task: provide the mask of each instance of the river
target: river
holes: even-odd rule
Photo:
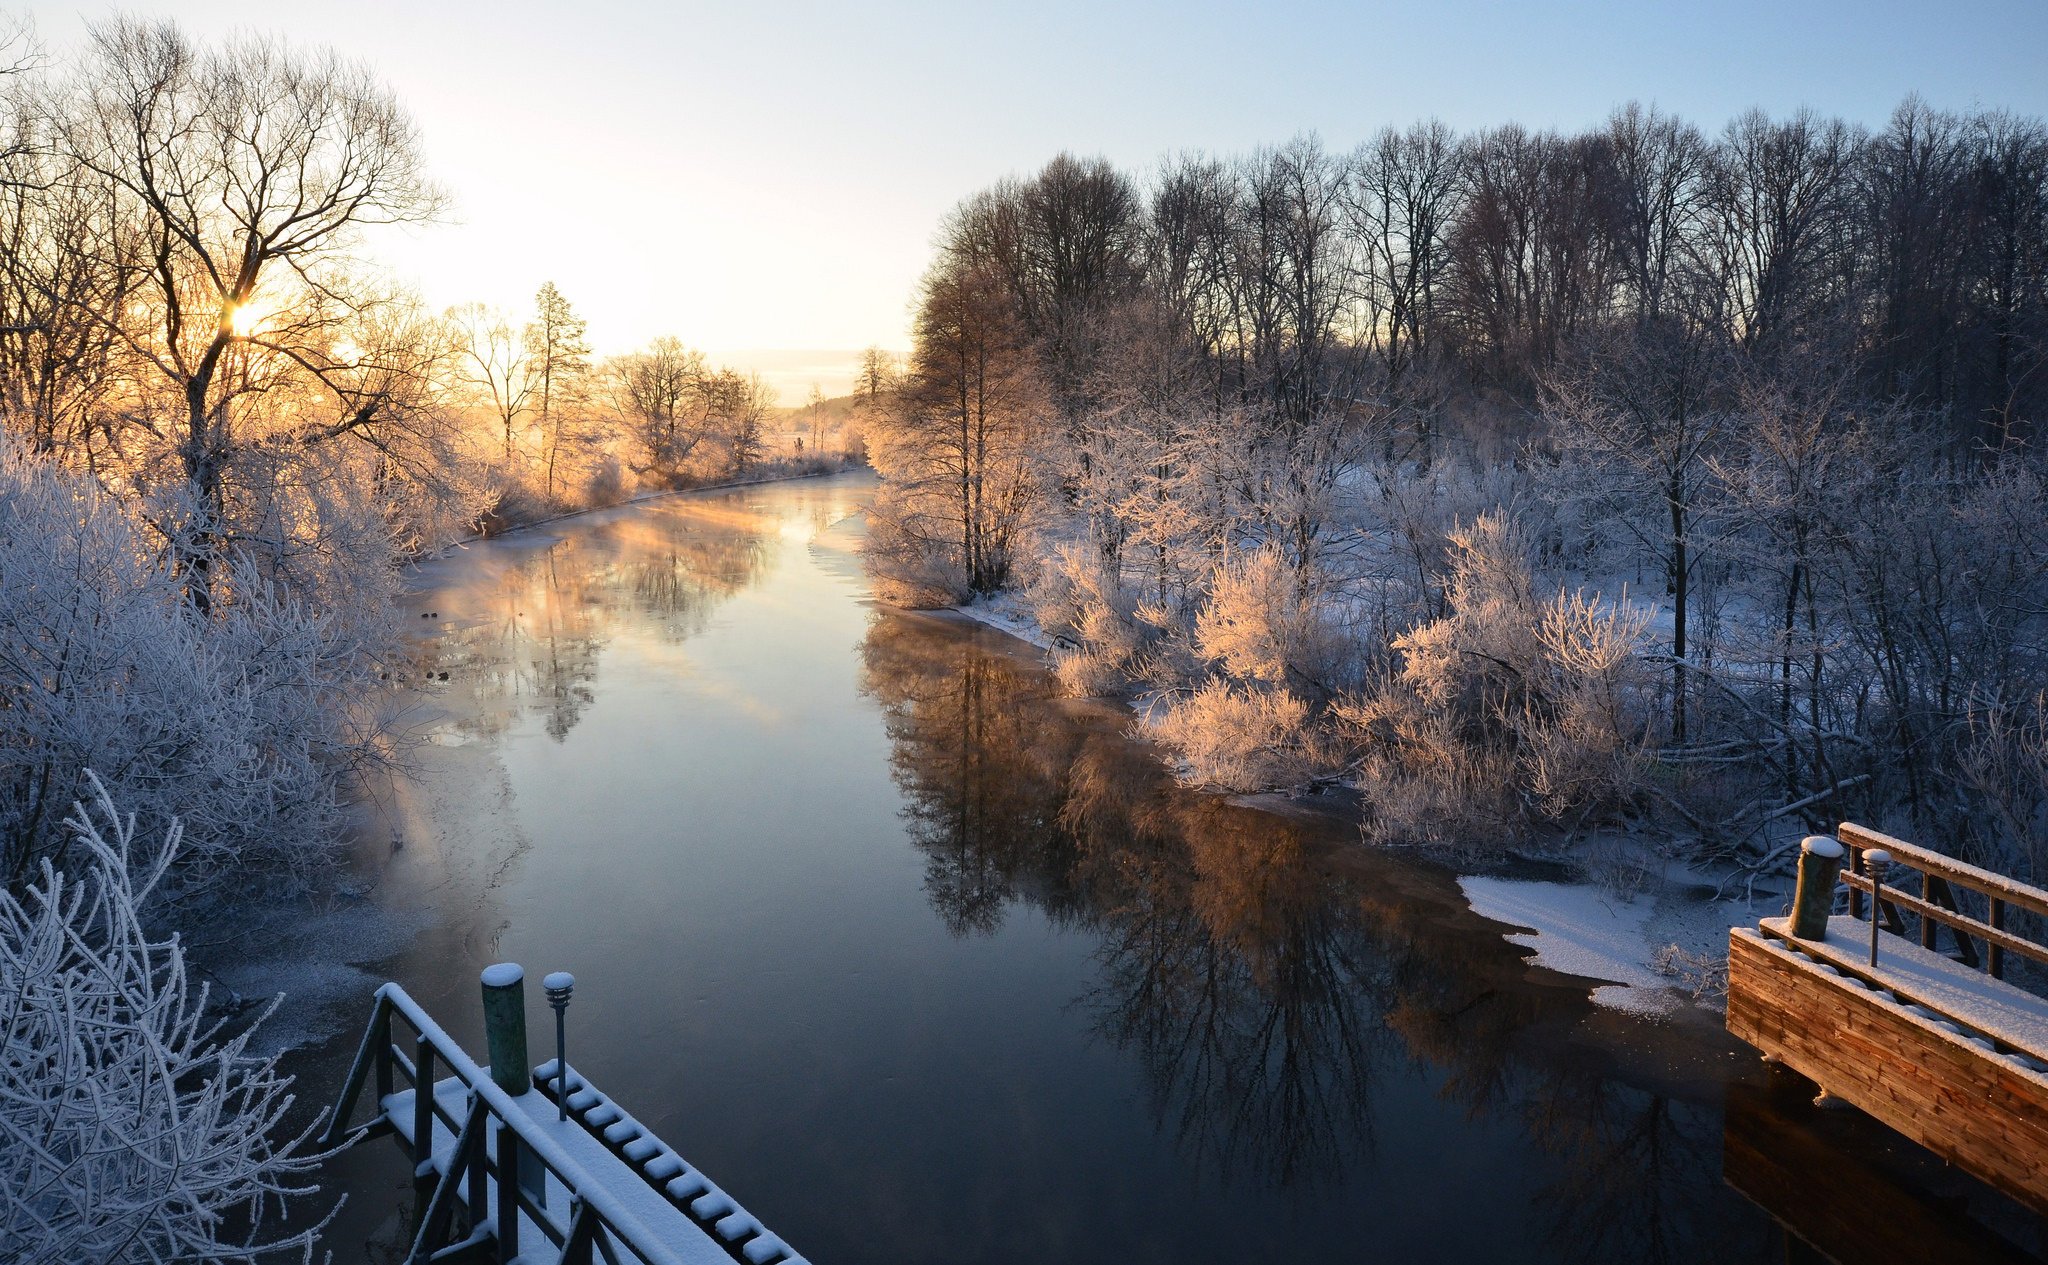
[[[569,1019],[571,1061],[814,1262],[1709,1261],[1812,1260],[1753,1196],[1827,1243],[1831,1221],[1910,1212],[1913,1258],[2002,1259],[2010,1210],[1853,1112],[1817,1112],[1792,1077],[1768,1072],[1703,1009],[1650,1018],[1593,1006],[1586,984],[1539,969],[1466,905],[1451,869],[1412,854],[1367,850],[1341,815],[1236,803],[1176,787],[1116,705],[1060,698],[1032,648],[960,618],[886,610],[872,600],[856,554],[870,479],[845,475],[655,500],[480,544],[424,569],[410,597],[422,636],[415,772],[378,801],[362,876],[379,916],[417,929],[367,969],[400,982],[481,1055],[477,972],[500,959],[578,976]],[[334,1161],[328,1177],[351,1194],[332,1238],[337,1261],[388,1255],[408,1182],[397,1150],[377,1142]],[[331,1092],[356,1033],[342,1030],[295,1060],[313,1096]],[[530,985],[537,1044],[548,1014]]]

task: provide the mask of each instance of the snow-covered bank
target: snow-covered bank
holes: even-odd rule
[[[1534,950],[1533,964],[1566,975],[1606,982],[1591,993],[1595,1003],[1639,1014],[1657,1016],[1692,1002],[1690,990],[1659,963],[1674,948],[1694,962],[1725,957],[1728,930],[1779,912],[1780,897],[1760,892],[1756,901],[1714,898],[1712,890],[1670,874],[1653,877],[1645,890],[1626,897],[1598,884],[1464,876],[1460,887],[1476,914],[1518,928],[1505,938]]]
[[[1049,653],[1053,647],[1052,640],[1039,625],[1035,615],[1021,594],[1011,590],[1004,590],[993,595],[951,608],[961,615],[1015,637]]]

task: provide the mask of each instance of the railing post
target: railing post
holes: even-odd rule
[[[371,1020],[365,1029],[342,1091],[319,1143],[322,1149],[334,1147],[345,1134],[356,1103],[374,1060],[374,1047],[378,1036],[380,1016],[388,1016],[391,1006],[388,998],[380,992],[374,1001]]]
[[[1806,837],[1802,842],[1791,927],[1793,937],[1808,940],[1824,940],[1828,918],[1832,912],[1835,887],[1839,877],[1845,850],[1840,842],[1830,836]]]
[[[2003,979],[2005,949],[2002,945],[1992,942],[1987,944],[1987,963],[1989,972],[1993,978]],[[1994,930],[2003,931],[2005,927],[2005,902],[2001,899],[1992,895],[1989,906],[1989,924]]]
[[[414,1065],[413,1156],[415,1167],[414,1179],[416,1195],[420,1194],[433,1182],[434,1096],[433,1046],[422,1034],[415,1039]]]
[[[497,1258],[501,1261],[511,1261],[519,1255],[520,1190],[521,1142],[510,1122],[499,1122],[496,1131],[497,1159]]]
[[[561,1256],[561,1265],[593,1265],[593,1247],[598,1228],[597,1220],[588,1203],[580,1198],[572,1198],[570,1221]]]
[[[1881,849],[1870,849],[1864,855],[1864,863],[1872,885],[1872,904],[1873,916],[1870,923],[1869,964],[1873,970],[1878,966],[1879,943],[1879,920],[1876,914],[1881,907],[1884,876],[1891,859],[1889,852]],[[1923,926],[1929,922],[1923,915]]]
[[[472,1095],[470,1108],[457,1138],[448,1170],[436,1182],[431,1196],[422,1209],[407,1261],[409,1265],[426,1262],[437,1248],[445,1245],[456,1199],[455,1192],[458,1182],[466,1176],[469,1183],[470,1208],[483,1207],[480,1180],[484,1171],[482,1150],[485,1113],[482,1103]]]
[[[375,1020],[375,1089],[377,1106],[380,1113],[384,1111],[384,1104],[394,1091],[394,1065],[391,1038],[391,1007],[380,1008]]]
[[[481,1224],[485,1218],[488,1205],[488,1172],[484,1154],[486,1121],[489,1117],[489,1112],[479,1093],[472,1089],[469,1094],[471,1118],[476,1122],[475,1135],[471,1143],[473,1150],[473,1162],[464,1170],[465,1188],[465,1201],[473,1224]]]

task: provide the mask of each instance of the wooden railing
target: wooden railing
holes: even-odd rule
[[[1876,891],[1865,858],[1870,851],[1880,849],[1890,854],[1892,867],[1903,866],[1919,873],[1917,897],[1896,882],[1897,868],[1889,868],[1881,880],[1880,907],[1871,909],[1871,918],[1882,915],[1894,934],[1907,934],[1902,912],[1918,916],[1921,946],[1936,950],[1939,930],[1946,927],[1963,962],[1985,970],[1995,978],[2004,979],[2008,952],[2048,965],[2048,947],[2007,927],[2008,911],[2021,910],[2048,920],[2048,892],[1852,823],[1842,823],[1837,836],[1851,850],[1851,864],[1841,877],[1850,890],[1850,915],[1863,918],[1866,898]],[[1984,915],[1981,919],[1963,908],[1957,889],[1982,899]],[[1974,941],[1985,945],[1981,958]]]
[[[683,1258],[637,1220],[614,1193],[586,1180],[579,1166],[395,983],[377,989],[373,1011],[323,1141],[326,1147],[388,1134],[398,1127],[382,1106],[397,1090],[400,1078],[414,1091],[411,1104],[416,1174],[422,1182],[436,1176],[407,1260],[409,1264],[474,1259],[488,1245],[503,1262],[520,1255],[521,1213],[558,1249],[562,1265],[593,1265],[593,1254],[618,1265],[620,1248],[645,1265],[683,1265]],[[466,1107],[459,1115],[443,1106],[433,1091],[436,1063],[467,1088]],[[378,1118],[352,1133],[348,1125],[365,1084],[373,1079],[379,1108]],[[438,1119],[456,1138],[452,1159],[437,1175],[432,1160],[434,1125]],[[569,1195],[568,1208],[559,1211],[544,1206],[532,1191],[551,1175]],[[466,1203],[474,1224],[465,1239],[449,1241],[456,1202]],[[401,1020],[412,1032],[410,1055],[394,1041],[393,1020]],[[486,1129],[493,1130],[494,1147],[486,1146]],[[495,1200],[495,1223],[486,1217]]]

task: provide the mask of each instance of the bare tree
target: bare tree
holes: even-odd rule
[[[957,586],[963,593],[992,594],[1009,579],[1016,538],[1037,500],[1046,402],[1031,349],[1005,284],[986,270],[944,258],[925,277],[916,324],[917,346],[905,385],[872,441],[875,464],[889,482],[888,495],[877,502],[876,558],[896,557],[898,579],[927,594]]]
[[[517,422],[527,411],[536,385],[534,369],[525,341],[504,313],[477,302],[452,309],[449,313],[459,348],[462,377],[483,396],[501,430],[503,459],[509,464],[515,456]]]
[[[585,379],[590,367],[586,324],[552,282],[546,282],[536,294],[535,319],[525,328],[524,341],[542,446],[541,457],[545,472],[544,495],[552,504],[564,441],[574,441],[573,430],[584,400]]]
[[[1720,397],[1723,360],[1714,341],[1670,319],[1623,328],[1592,345],[1577,364],[1549,379],[1546,411],[1566,469],[1576,477],[1571,494],[1612,505],[1612,516],[1662,563],[1672,608],[1670,717],[1673,740],[1684,743],[1688,733],[1688,663],[1693,581],[1711,530],[1707,512],[1717,484],[1713,460],[1726,434],[1727,405]]]
[[[139,237],[142,300],[98,315],[178,398],[177,408],[148,420],[162,429],[189,494],[190,523],[177,535],[194,602],[204,608],[209,600],[206,577],[229,513],[226,474],[239,449],[258,438],[237,427],[231,404],[274,374],[299,371],[321,386],[338,387],[354,368],[337,347],[337,325],[366,302],[346,256],[366,226],[423,221],[438,211],[441,197],[424,177],[415,126],[394,98],[363,67],[326,52],[303,54],[269,40],[247,39],[203,51],[171,24],[115,19],[92,27],[91,48],[60,126],[70,159],[106,184],[120,215]],[[326,416],[309,418],[297,427],[300,443],[367,432],[380,417],[385,398],[335,389]]]
[[[1779,122],[1752,110],[1729,124],[1716,151],[1713,179],[1713,269],[1722,282],[1724,319],[1730,335],[1751,354],[1775,353],[1815,326],[1830,309],[1847,301],[1842,287],[1853,242],[1851,169],[1858,138],[1847,125],[1803,111]]]
[[[708,434],[704,387],[711,374],[702,355],[672,337],[662,337],[642,351],[611,360],[606,369],[614,410],[622,419],[640,452],[639,472],[674,485],[681,479],[684,465]]]

